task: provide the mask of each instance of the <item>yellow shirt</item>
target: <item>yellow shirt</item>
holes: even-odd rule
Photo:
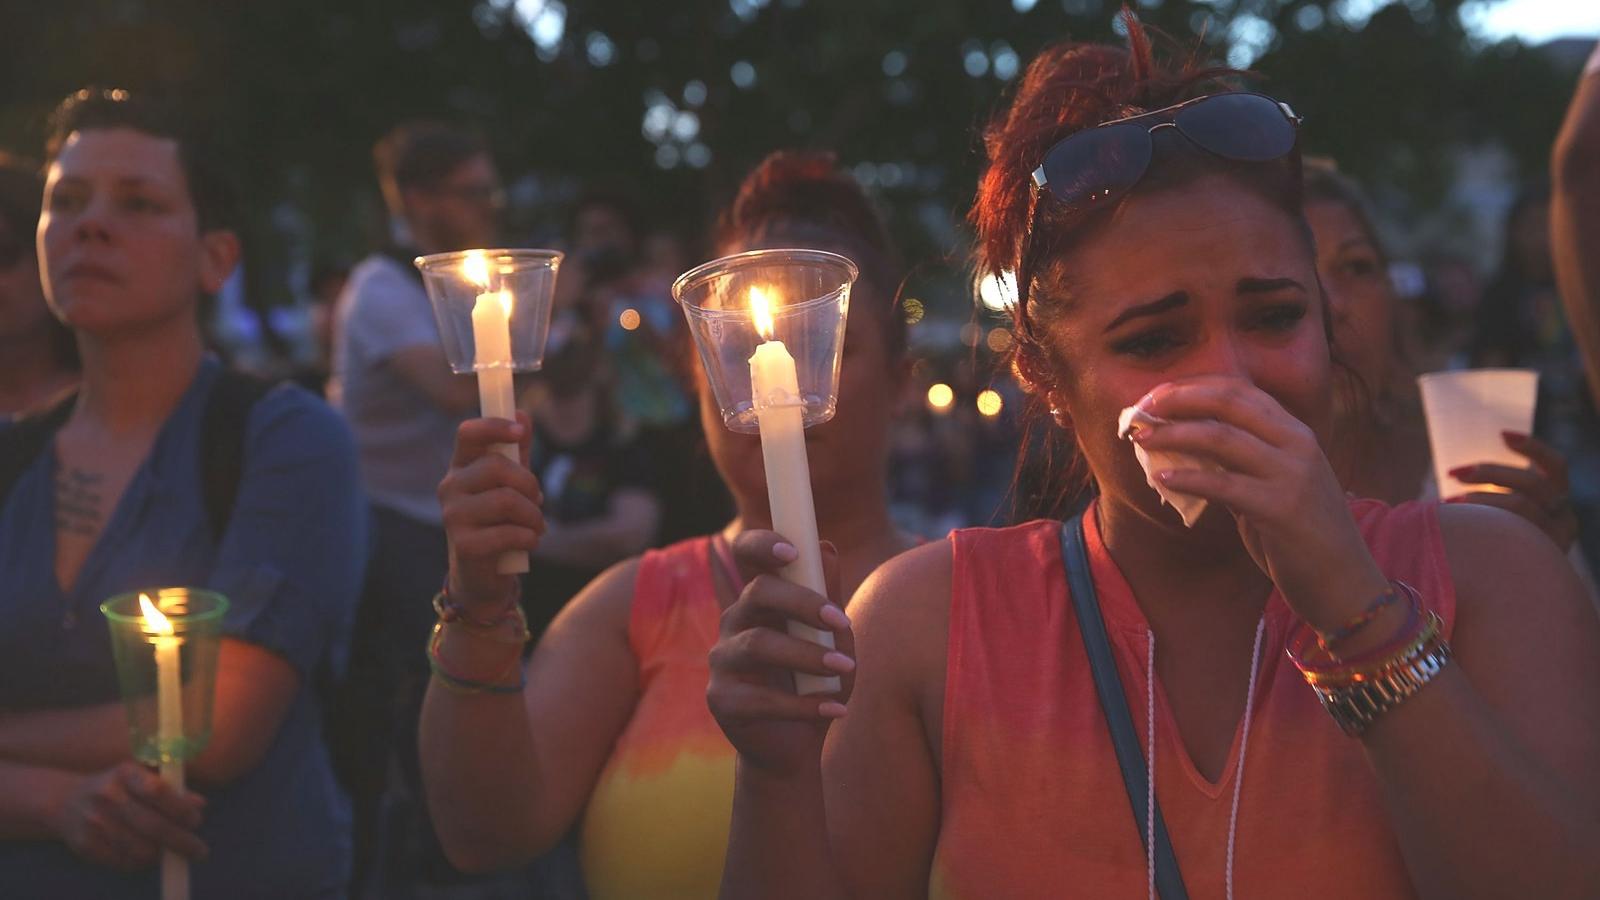
[[[711,540],[702,536],[645,554],[638,570],[628,636],[639,668],[639,701],[598,780],[583,818],[580,849],[582,866],[591,900],[711,900],[719,888],[730,824],[735,754],[707,708],[708,654],[716,640],[720,616],[711,569]]]

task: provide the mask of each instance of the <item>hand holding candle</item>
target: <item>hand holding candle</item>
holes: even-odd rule
[[[419,257],[415,262],[423,276],[451,369],[458,373],[474,373],[478,384],[482,416],[516,421],[514,372],[537,370],[541,366],[550,317],[556,274],[563,255],[550,250],[473,250]],[[519,574],[529,571],[528,553],[517,549],[501,555],[498,565],[499,574]],[[519,465],[523,463],[516,443],[495,444],[494,450]]]
[[[816,250],[763,250],[739,254],[702,265],[678,278],[673,293],[683,306],[725,423],[733,430],[760,435],[773,529],[798,549],[798,558],[781,572],[785,579],[827,597],[804,433],[804,428],[830,419],[836,406],[839,368],[850,288],[858,272],[852,262],[838,255]],[[797,674],[796,689],[803,694],[837,692],[840,686],[838,678]],[[833,634],[791,621],[790,634],[832,648]]]
[[[185,761],[203,749],[209,739],[212,699],[221,621],[227,609],[227,599],[214,592],[189,588],[161,588],[122,594],[100,606],[109,621],[119,684],[128,711],[134,758],[145,764],[158,766],[169,796],[184,796]],[[162,856],[162,900],[185,900],[189,895],[188,859],[169,844]]]
[[[773,338],[774,330],[770,298],[760,286],[749,290],[751,312],[757,331],[764,339],[750,359],[752,395],[761,440],[773,529],[797,547],[799,557],[782,571],[785,579],[822,595],[828,594],[821,556],[803,429],[803,406],[795,363],[783,342]],[[839,678],[796,674],[796,689],[801,694],[838,692]],[[832,634],[792,620],[787,624],[790,634],[831,649],[835,645]]]

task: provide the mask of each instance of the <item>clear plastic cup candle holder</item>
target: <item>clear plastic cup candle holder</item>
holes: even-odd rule
[[[127,711],[134,758],[151,765],[190,759],[204,749],[211,735],[214,685],[222,620],[230,604],[221,593],[197,588],[170,587],[128,592],[112,597],[99,607],[108,621],[119,687]],[[168,676],[180,707],[173,714],[175,727],[164,729],[161,716],[163,667],[176,666],[177,674]],[[143,594],[160,614],[155,619],[147,615],[139,600]]]
[[[725,425],[733,431],[753,434],[759,432],[752,386],[751,359],[762,344],[779,340],[794,362],[799,396],[775,395],[759,399],[765,406],[797,405],[803,407],[803,424],[808,427],[829,420],[836,410],[840,365],[851,289],[859,272],[852,260],[834,253],[808,249],[774,249],[751,251],[717,259],[687,271],[674,282],[673,295],[683,310]],[[757,321],[762,311],[770,321]]]
[[[502,368],[518,371],[537,371],[542,365],[550,323],[556,278],[563,254],[557,251],[538,249],[480,249],[422,256],[415,259],[434,312],[443,348],[453,373],[462,374]]]

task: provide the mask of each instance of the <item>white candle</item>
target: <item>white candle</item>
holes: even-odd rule
[[[181,745],[184,735],[180,650],[183,640],[175,636],[173,627],[165,615],[142,593],[140,603],[145,622],[144,630],[153,636],[154,653],[157,670],[157,698],[158,744],[162,749],[161,778],[181,794],[185,790],[184,763],[175,750]],[[186,900],[189,896],[188,861],[173,850],[165,850],[162,857],[162,900]]]
[[[485,290],[476,297],[471,317],[474,337],[474,353],[482,416],[516,421],[516,415],[509,319],[513,304],[513,295],[507,290],[489,291],[489,265],[483,253],[476,251],[465,257],[466,276]],[[528,554],[523,551],[506,551],[499,560],[498,571],[502,574],[519,574],[529,571]],[[520,463],[518,444],[496,444],[493,449],[513,462]]]
[[[782,341],[773,338],[774,330],[769,299],[760,288],[751,288],[750,301],[758,332],[767,340],[758,346],[750,361],[753,399],[761,441],[773,529],[797,548],[799,558],[782,569],[782,578],[827,597],[828,590],[822,562],[803,431],[803,409],[794,359]],[[796,689],[799,694],[833,693],[840,690],[839,678],[796,673]],[[787,623],[790,634],[828,648],[834,647],[833,633],[793,621]]]

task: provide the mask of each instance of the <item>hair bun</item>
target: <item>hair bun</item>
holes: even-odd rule
[[[884,250],[889,243],[883,225],[871,203],[854,179],[838,170],[836,156],[830,152],[802,150],[784,150],[771,153],[744,180],[735,199],[727,211],[723,225],[723,235],[758,233],[780,223],[802,223],[827,229],[864,242],[875,249]]]

